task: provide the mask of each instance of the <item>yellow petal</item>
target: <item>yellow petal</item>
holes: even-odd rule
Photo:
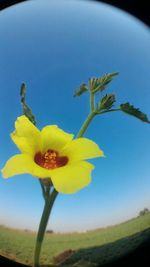
[[[72,134],[69,134],[65,132],[59,128],[55,125],[49,125],[45,127],[44,127],[41,132],[42,146],[42,151],[44,152],[48,149],[53,149],[57,151],[58,151],[63,147],[69,142],[72,140],[73,136]]]
[[[2,170],[2,174],[4,178],[7,178],[18,174],[31,173],[32,173],[32,162],[28,156],[23,154],[19,154],[12,157],[7,161],[3,169]]]
[[[26,153],[32,155],[32,157],[35,153],[35,152],[40,150],[41,145],[41,141],[40,132],[30,121],[25,115],[18,117],[15,123],[16,130],[11,134],[11,137],[13,141],[18,147],[21,151],[22,153]]]
[[[87,159],[104,156],[104,154],[103,152],[96,143],[86,138],[79,138],[74,140],[67,145],[61,150],[61,154],[68,156],[70,162],[73,161]]]
[[[81,162],[76,162],[54,170],[51,173],[51,179],[54,186],[57,191],[63,193],[67,194],[74,193],[80,190],[86,186],[91,182],[91,172],[94,167],[93,165],[89,163],[84,161],[79,161]]]
[[[3,169],[2,170],[2,174],[4,178],[7,178],[15,175],[24,174],[30,174],[37,177],[37,178],[41,178],[50,177],[50,173],[49,170],[43,168],[36,164],[31,157],[25,154],[20,154],[12,157],[7,161]]]

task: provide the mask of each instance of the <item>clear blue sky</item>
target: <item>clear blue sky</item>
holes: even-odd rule
[[[88,113],[88,98],[86,94],[79,98],[73,98],[74,90],[82,83],[88,81],[89,77],[102,75],[108,72],[119,71],[120,75],[113,81],[107,92],[111,92],[117,94],[117,104],[129,101],[150,116],[149,100],[150,96],[150,33],[147,27],[139,21],[128,14],[105,4],[99,4],[92,1],[78,1],[34,0],[14,6],[5,10],[0,13],[0,119],[0,168],[2,168],[7,159],[19,151],[8,135],[13,131],[16,118],[22,114],[19,96],[20,85],[22,81],[26,82],[28,88],[27,95],[27,100],[35,115],[39,129],[48,124],[56,124],[67,132],[73,133],[77,132]],[[111,113],[95,118],[86,134],[87,137],[98,143],[105,153],[106,158],[91,160],[95,165],[92,183],[86,188],[75,194],[69,195],[59,194],[54,207],[50,223],[48,227],[57,231],[84,230],[109,225],[123,221],[136,215],[144,207],[150,207],[150,126],[134,118],[121,113]],[[29,175],[21,175],[5,180],[0,177],[0,224],[6,224],[15,227],[37,229],[43,206],[43,201],[39,184],[37,180]]]

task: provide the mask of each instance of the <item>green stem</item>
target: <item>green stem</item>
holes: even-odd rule
[[[110,112],[120,111],[120,109],[110,109],[112,110],[107,110],[99,112],[96,112],[96,110],[94,110],[89,114],[87,118],[84,122],[77,135],[76,138],[82,137],[89,125],[93,118],[97,115],[99,115]],[[94,99],[90,99],[90,103],[93,103],[91,102],[95,100]],[[91,105],[90,106],[91,108]]]
[[[39,267],[39,262],[41,249],[44,236],[46,228],[50,214],[51,211],[55,200],[58,194],[58,192],[54,189],[52,193],[48,196],[45,199],[45,204],[43,212],[41,219],[37,236],[35,249],[34,260],[34,267]]]
[[[96,112],[91,112],[93,113],[90,113],[85,121],[79,131],[76,137],[77,138],[82,137],[89,125],[92,120],[96,114],[94,113]]]
[[[119,109],[113,109],[102,111],[96,114],[101,114],[99,115],[110,112],[120,111],[122,109],[118,108]]]
[[[94,112],[95,106],[95,102],[94,104],[95,98],[95,97],[93,93],[91,91],[90,96],[90,111],[91,113]]]
[[[42,191],[43,197],[45,200],[45,190],[44,185],[41,179],[39,179],[39,181]]]

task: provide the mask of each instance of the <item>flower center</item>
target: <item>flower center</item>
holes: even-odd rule
[[[34,157],[34,161],[39,165],[44,168],[49,169],[53,169],[64,166],[68,163],[68,157],[66,156],[59,156],[59,153],[57,151],[50,149],[48,149],[43,155],[41,152],[37,152]]]

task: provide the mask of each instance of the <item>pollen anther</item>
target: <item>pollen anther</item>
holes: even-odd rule
[[[37,164],[44,168],[49,169],[54,169],[56,168],[65,166],[68,162],[68,157],[66,156],[59,156],[59,153],[58,152],[51,149],[48,149],[43,155],[41,152],[37,152],[35,155],[34,160]]]

